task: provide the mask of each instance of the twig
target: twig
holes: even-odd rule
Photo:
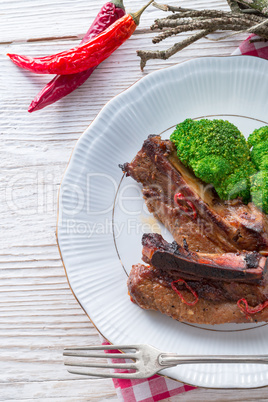
[[[243,29],[234,33],[220,37],[221,38],[210,38],[210,40],[215,41],[217,41],[225,39],[233,36],[237,34],[244,33],[254,33],[258,35],[259,33],[259,29],[261,28],[268,23],[268,19],[267,19],[261,23],[258,24],[247,29]],[[268,31],[266,35],[265,31],[263,34],[262,32],[263,38],[268,39],[268,33]],[[235,30],[234,28],[231,29]],[[267,37],[264,36],[266,36],[267,34]]]
[[[235,32],[215,39],[208,39],[218,41],[232,36],[238,33],[254,33],[264,40],[268,40],[268,22],[267,15],[268,13],[267,0],[263,0],[263,3],[259,2],[248,3],[253,0],[226,0],[230,7],[231,11],[209,10],[194,10],[189,8],[175,7],[154,2],[154,6],[166,12],[170,10],[171,14],[163,18],[156,20],[151,27],[152,30],[160,30],[161,32],[153,39],[153,43],[157,43],[169,37],[177,35],[183,32],[199,31],[198,32],[167,49],[163,51],[138,51],[137,53],[141,58],[141,69],[143,70],[146,64],[149,59],[167,59],[176,53],[199,39],[219,30]]]
[[[267,25],[268,21],[268,19],[265,20],[258,24],[248,29],[248,32],[252,32],[252,33],[254,32],[252,31],[260,28],[266,25]]]
[[[241,10],[244,12],[251,12],[259,14],[267,15],[267,3],[265,8],[265,4],[261,11],[260,7],[260,3],[259,5],[258,2],[251,1],[237,0],[236,0],[238,4],[240,4],[247,8]]]
[[[209,24],[209,25],[213,24],[217,27],[217,24],[227,24],[235,27],[237,24],[242,25],[246,27],[248,27],[252,26],[252,21],[250,21],[233,17],[229,17],[213,18],[191,19],[167,20],[156,20],[154,24],[153,24],[151,28],[152,30],[166,28],[177,28],[175,27],[186,25],[184,26],[192,25],[193,27],[197,27],[193,29],[200,29],[199,26],[200,23],[205,24]]]
[[[237,2],[238,1],[232,0],[227,0],[227,2],[230,8],[233,13],[241,13],[241,10]]]
[[[173,46],[166,50],[162,51],[143,51],[141,50],[137,51],[137,54],[141,59],[140,65],[142,72],[147,62],[150,59],[161,59],[165,60],[167,59],[179,51],[193,43],[198,40],[204,37],[213,32],[214,31],[208,30],[203,30],[185,39],[180,42],[173,45]]]
[[[154,38],[152,41],[155,44],[169,37],[179,34],[179,33],[202,29],[206,29],[210,31],[223,30],[231,30],[239,31],[245,29],[245,25],[238,22],[235,26],[234,24],[230,25],[230,22],[222,20],[218,21],[210,20],[204,20],[200,21],[196,21],[193,23],[189,22],[188,24],[183,24],[180,26],[166,30]]]
[[[160,29],[165,26],[165,27],[175,25],[177,20],[188,18],[192,20],[206,18],[214,19],[215,18],[229,18],[235,20],[235,19],[243,21],[250,21],[258,23],[263,21],[263,17],[252,15],[245,16],[242,14],[238,14],[229,12],[225,12],[217,10],[196,10],[192,11],[188,11],[181,13],[172,14],[166,17],[161,19],[157,19],[153,25],[152,25],[151,29],[159,28]]]
[[[249,42],[251,43],[266,42],[268,41],[268,39],[263,39],[258,37],[254,37],[250,39]]]
[[[184,11],[191,11],[193,10],[189,8],[175,7],[163,4],[158,4],[160,3],[153,2],[152,5],[157,8],[163,11],[169,11],[173,12]]]

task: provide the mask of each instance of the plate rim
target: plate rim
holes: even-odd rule
[[[123,94],[142,80],[146,80],[150,76],[158,74],[167,69],[175,69],[182,65],[195,62],[199,60],[209,59],[213,60],[220,59],[239,59],[237,58],[251,59],[264,64],[268,62],[268,60],[258,57],[250,55],[222,55],[212,56],[208,55],[184,60],[171,66],[162,67],[146,75],[141,77],[107,101],[100,109],[93,119],[76,141],[72,149],[69,159],[62,175],[60,183],[58,188],[57,201],[56,232],[55,230],[56,242],[60,257],[64,270],[68,285],[74,297],[94,327],[106,342],[112,345],[114,344],[104,336],[93,320],[83,306],[74,291],[70,282],[67,270],[62,253],[59,236],[60,206],[61,208],[60,200],[61,190],[65,179],[71,167],[72,162],[80,143],[85,136],[90,135],[88,132],[91,126],[98,118],[104,109],[119,96]],[[158,375],[171,380],[176,381],[184,385],[188,385],[192,387],[204,389],[226,390],[227,388],[234,390],[251,389],[268,388],[268,385],[262,385],[243,387],[225,386],[221,387],[205,386],[193,384],[180,379],[168,376],[164,374],[158,373]]]

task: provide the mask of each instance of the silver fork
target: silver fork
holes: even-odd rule
[[[268,364],[268,355],[223,355],[219,356],[211,355],[198,355],[194,356],[184,355],[180,355],[173,353],[164,353],[154,347],[148,345],[141,344],[137,345],[117,345],[93,346],[82,348],[65,349],[63,354],[65,357],[80,358],[89,358],[128,359],[135,360],[132,362],[112,363],[102,362],[64,362],[69,372],[75,374],[110,378],[135,379],[148,378],[166,368],[184,364],[217,363],[238,363],[243,364],[247,363],[264,364]],[[95,371],[83,371],[75,369],[75,367],[92,368],[96,369],[99,368],[134,370],[134,372],[117,372],[99,373]],[[94,353],[94,351],[102,351],[112,350],[123,350],[129,352],[123,353]]]

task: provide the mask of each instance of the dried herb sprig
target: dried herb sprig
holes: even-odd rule
[[[157,50],[147,51],[138,50],[137,53],[141,60],[141,69],[143,70],[148,60],[153,59],[167,59],[179,51],[200,39],[218,30],[225,31],[233,31],[237,33],[243,32],[254,33],[264,40],[268,40],[268,0],[227,0],[231,10],[227,12],[218,10],[196,10],[188,8],[176,7],[163,4],[153,3],[154,6],[166,12],[172,12],[167,17],[156,20],[150,29],[162,31],[151,41],[155,44],[169,37],[178,35],[180,33],[185,32],[198,31],[185,39],[175,44],[166,50],[161,51]]]

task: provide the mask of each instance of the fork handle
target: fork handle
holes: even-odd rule
[[[219,356],[213,355],[204,355],[186,356],[175,354],[160,354],[158,360],[160,365],[164,367],[170,367],[175,366],[181,364],[189,364],[212,363],[240,363],[246,364],[244,363],[259,364],[268,364],[268,355],[254,355],[256,356],[248,355],[223,355]]]

